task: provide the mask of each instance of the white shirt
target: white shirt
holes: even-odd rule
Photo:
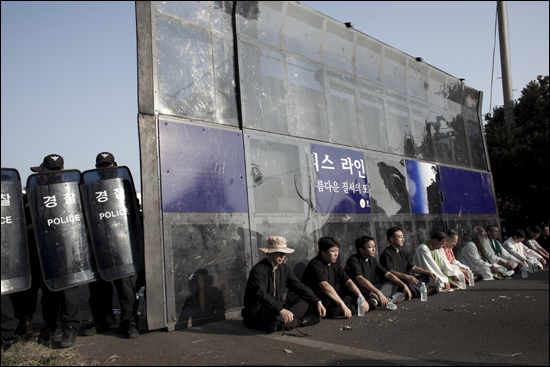
[[[443,273],[442,269],[444,265],[442,257],[446,257],[444,254],[442,255],[438,253],[441,261],[442,268],[440,269],[436,262],[432,257],[431,253],[427,246],[423,244],[419,244],[416,249],[413,258],[413,264],[423,269],[431,272],[435,274],[438,278],[435,284],[440,288],[444,288],[444,283],[448,283],[448,277]],[[430,283],[432,283],[434,279],[430,278]]]
[[[461,260],[464,264],[473,269],[480,267],[485,267],[490,268],[491,264],[483,260],[480,255],[476,246],[473,242],[468,242],[463,248],[461,254]]]

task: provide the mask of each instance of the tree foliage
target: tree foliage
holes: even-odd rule
[[[493,114],[485,114],[485,134],[496,190],[503,195],[522,199],[523,205],[529,209],[531,218],[535,217],[539,220],[548,220],[550,216],[550,152],[549,129],[549,76],[543,76],[539,75],[536,80],[530,81],[522,91],[520,99],[514,101],[515,123],[512,127],[506,124],[503,106],[494,107]]]

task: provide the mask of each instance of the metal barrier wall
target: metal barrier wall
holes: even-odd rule
[[[270,235],[284,236],[295,252],[287,261],[300,278],[309,260],[317,254],[317,239],[328,234],[340,241],[342,262],[354,251],[353,240],[366,232],[376,238],[379,252],[387,246],[386,229],[397,224],[405,230],[405,249],[409,254],[434,231],[449,228],[470,232],[475,225],[499,224],[480,119],[481,93],[468,87],[456,78],[296,2],[136,2],[138,54],[138,94],[147,291],[147,315],[149,329],[166,327],[170,330],[239,314],[248,272],[262,256],[258,250]],[[461,242],[455,249],[459,256]]]

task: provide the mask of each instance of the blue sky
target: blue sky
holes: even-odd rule
[[[64,156],[66,169],[74,168],[82,171],[94,168],[96,154],[105,151],[113,152],[119,165],[127,165],[132,172],[139,192],[139,149],[137,123],[137,69],[134,2],[3,2],[1,6],[1,165],[18,169],[25,184],[31,166],[39,165],[45,155],[55,153]],[[410,55],[423,57],[425,62],[459,78],[466,78],[465,84],[484,92],[483,113],[487,113],[489,108],[496,2],[323,2],[307,1],[303,3],[341,22],[353,22],[356,29]],[[519,99],[522,88],[538,75],[549,75],[549,2],[508,2],[508,20],[514,97]],[[493,106],[503,104],[498,41],[497,37],[493,94]]]

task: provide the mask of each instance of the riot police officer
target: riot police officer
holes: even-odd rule
[[[125,334],[127,338],[135,338],[139,336],[139,332],[137,328],[136,322],[139,318],[137,312],[136,292],[130,275],[122,278],[111,281],[100,279],[97,281],[89,284],[90,294],[89,303],[94,320],[91,324],[88,325],[83,335],[90,336],[110,330],[110,328],[115,323],[112,313],[113,283],[117,290],[117,293],[121,307],[121,319],[120,324],[117,330],[118,334]],[[96,168],[108,168],[117,166],[113,154],[106,152],[102,152],[97,155],[96,160]],[[97,172],[102,179],[117,178],[117,171],[111,170],[99,170]]]
[[[59,347],[64,348],[73,346],[79,329],[81,325],[81,316],[78,286],[58,291],[52,291],[47,287],[39,265],[40,261],[27,197],[25,197],[26,204],[25,211],[29,244],[29,254],[32,272],[32,283],[30,289],[13,295],[15,313],[20,322],[19,333],[28,333],[32,328],[31,321],[36,308],[37,294],[39,288],[43,293],[41,301],[43,317],[45,326],[38,335],[38,339],[44,341],[52,340],[60,342]],[[31,167],[31,171],[39,173],[64,170],[64,158],[57,154],[50,154],[44,158],[43,163],[36,167]],[[45,175],[42,180],[48,180]]]

